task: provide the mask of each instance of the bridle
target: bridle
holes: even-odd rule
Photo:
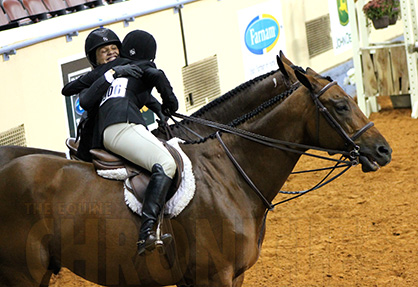
[[[318,111],[318,115],[317,124],[319,121],[319,113],[321,113],[330,125],[343,139],[347,148],[350,151],[343,151],[335,150],[289,142],[271,138],[227,125],[213,122],[205,119],[187,116],[175,112],[172,116],[192,121],[210,127],[219,129],[214,135],[220,143],[229,158],[243,178],[260,199],[266,207],[268,211],[273,210],[276,205],[286,202],[319,188],[327,184],[340,176],[344,173],[351,167],[359,163],[360,147],[354,141],[358,138],[374,125],[371,121],[350,137],[329,112],[319,99],[328,89],[337,84],[337,82],[333,81],[324,86],[318,93],[310,92],[312,98]],[[329,173],[318,183],[313,187],[307,190],[294,192],[280,191],[278,193],[291,194],[297,195],[274,204],[271,203],[256,186],[242,168],[232,154],[222,139],[220,131],[227,132],[266,146],[282,150],[336,162],[335,166],[331,168]],[[322,156],[302,151],[310,149],[327,152],[331,154],[341,154],[341,158],[337,159]],[[345,167],[345,169],[331,178],[327,179],[335,169]],[[319,124],[317,127],[317,133],[319,137]],[[348,158],[349,160],[343,160],[342,158]]]
[[[365,132],[370,128],[374,126],[373,122],[368,123],[359,130],[351,137],[349,136],[341,126],[329,112],[328,110],[322,103],[319,99],[321,95],[323,95],[328,89],[337,84],[337,81],[333,81],[324,86],[316,95],[312,90],[310,94],[317,108],[317,121],[316,119],[317,127],[317,142],[319,138],[319,113],[321,113],[324,117],[330,126],[342,137],[345,142],[345,144],[348,148],[349,146],[353,147],[353,152],[354,152],[353,156],[357,157],[360,148],[354,141],[357,139]]]

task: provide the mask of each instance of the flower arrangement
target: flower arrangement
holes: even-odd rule
[[[372,20],[381,18],[385,16],[389,16],[389,14],[391,11],[390,6],[387,0],[372,0],[363,6],[363,12],[365,13],[366,17]]]
[[[399,12],[400,2],[399,0],[371,0],[363,6],[363,11],[366,17],[372,21],[375,28],[378,29],[384,28],[391,24],[395,24],[399,16]]]

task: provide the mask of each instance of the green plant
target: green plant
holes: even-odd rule
[[[389,17],[391,17],[398,18],[400,13],[400,1],[398,0],[389,0],[389,9],[390,9],[389,13]]]
[[[365,13],[366,17],[372,20],[373,19],[378,19],[383,17],[384,16],[389,16],[392,11],[392,7],[388,0],[372,0],[363,6],[363,12]]]

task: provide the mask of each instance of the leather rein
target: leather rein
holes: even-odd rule
[[[360,147],[353,142],[374,125],[373,122],[370,122],[360,129],[351,137],[347,134],[341,126],[329,112],[325,106],[320,102],[319,97],[327,91],[331,87],[337,84],[335,80],[326,85],[317,93],[311,92],[311,96],[317,108],[318,114],[317,123],[319,123],[319,112],[324,116],[326,120],[337,132],[344,140],[347,148],[351,147],[351,151],[345,151],[335,150],[284,141],[275,139],[227,125],[218,123],[200,118],[192,117],[176,113],[172,114],[172,116],[198,123],[199,124],[218,129],[215,135],[227,155],[238,171],[247,183],[257,195],[266,207],[268,211],[273,210],[276,205],[289,201],[321,187],[329,183],[340,176],[351,167],[359,163]],[[314,171],[330,169],[330,171],[321,181],[311,188],[307,190],[294,192],[280,191],[278,193],[291,194],[297,195],[274,204],[271,203],[256,186],[242,168],[227,147],[221,137],[220,131],[227,132],[266,146],[282,150],[336,162],[335,166],[331,168],[312,170]],[[333,154],[341,154],[341,158],[337,159],[317,155],[302,151],[300,149],[308,150],[311,149],[326,152]],[[341,172],[331,178],[327,179],[335,169],[345,167]],[[319,125],[317,124],[317,134],[319,135]],[[343,157],[350,160],[342,160]]]

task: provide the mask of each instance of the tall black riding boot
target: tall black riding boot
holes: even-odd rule
[[[154,164],[149,184],[145,192],[142,210],[141,225],[139,236],[138,247],[138,255],[144,254],[145,250],[154,250],[157,239],[155,232],[153,228],[162,209],[165,203],[167,193],[173,180],[164,173],[163,167],[159,164]],[[160,237],[164,243],[168,244],[172,238],[170,234],[165,234]]]

